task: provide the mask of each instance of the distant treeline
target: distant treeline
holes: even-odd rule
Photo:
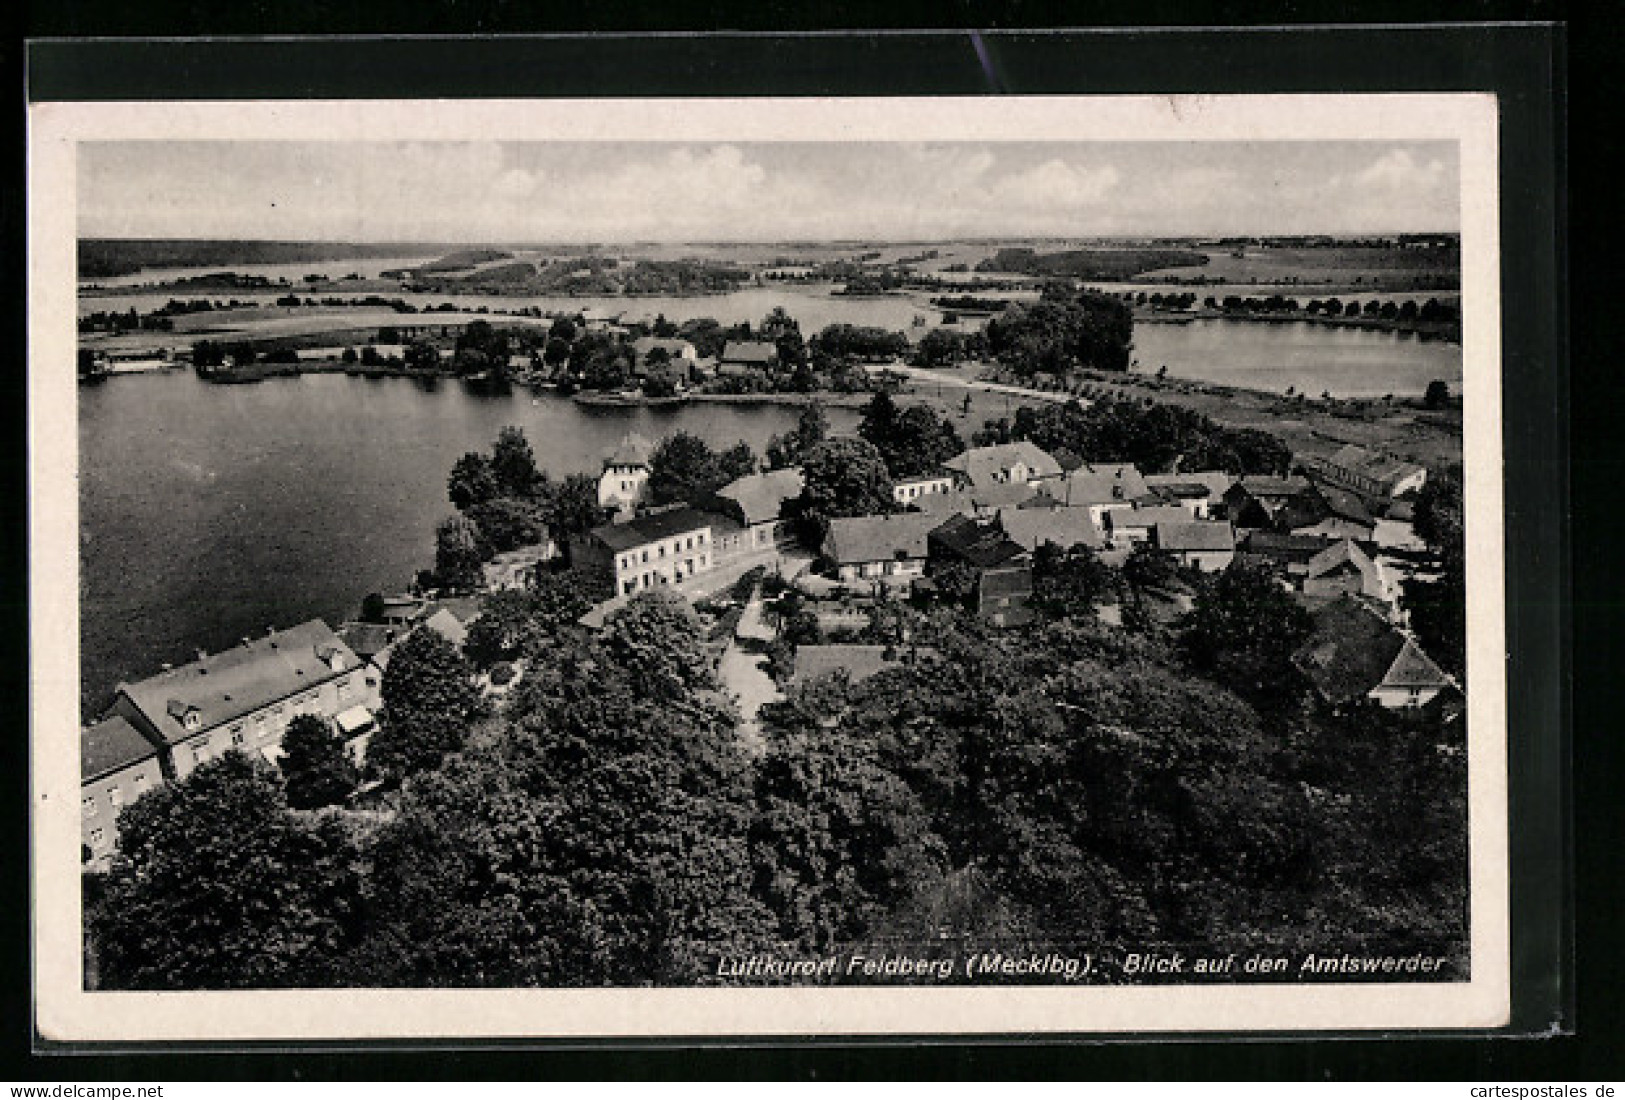
[[[944,310],[962,312],[975,312],[1000,313],[1010,304],[1010,300],[1001,298],[981,298],[970,295],[960,295],[958,296],[941,296],[931,299],[932,304]]]
[[[1167,268],[1202,266],[1210,261],[1206,253],[1171,249],[1083,249],[1041,254],[1024,248],[1000,248],[994,256],[977,264],[975,269],[980,272],[1001,272],[1105,280],[1130,278],[1146,272]]]
[[[444,245],[371,244],[277,241],[119,239],[86,238],[78,241],[78,271],[81,278],[109,277],[129,274],[151,267],[177,267],[314,262],[436,254],[446,250]]]

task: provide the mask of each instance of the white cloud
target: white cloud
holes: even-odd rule
[[[1446,166],[1438,158],[1421,163],[1408,150],[1392,150],[1354,175],[1353,182],[1359,186],[1418,192],[1433,192],[1448,180]]]
[[[1052,159],[1029,169],[1004,178],[991,189],[990,197],[994,202],[1005,203],[1028,209],[1066,209],[1097,205],[1104,201],[1121,180],[1117,168],[1109,165],[1098,168],[1079,168],[1058,159]]]
[[[541,174],[514,168],[503,172],[495,180],[492,189],[497,196],[510,199],[520,199],[530,196],[537,188]]]

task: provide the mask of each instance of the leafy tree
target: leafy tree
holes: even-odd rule
[[[610,352],[602,352],[589,358],[582,373],[582,382],[587,388],[603,391],[615,391],[627,388],[633,377],[630,364],[626,357]]]
[[[905,901],[946,870],[947,854],[918,795],[896,774],[883,765],[875,743],[853,731],[823,729],[814,715],[793,706],[780,706],[770,749],[757,771],[756,810],[750,833],[759,894],[778,916],[780,935],[806,950],[820,950],[866,938]]]
[[[1169,470],[1178,462],[1180,469],[1221,469],[1234,474],[1282,474],[1290,463],[1291,451],[1275,436],[1254,429],[1230,429],[1193,410],[1160,403],[1143,404],[1121,399],[1098,399],[1086,407],[1076,402],[1018,409],[1013,419],[989,422],[975,437],[977,446],[1026,439],[1053,453],[1066,450],[1089,462],[1131,462],[1145,472]]]
[[[677,699],[692,691],[717,687],[712,660],[704,645],[704,633],[696,614],[683,596],[670,590],[654,589],[639,593],[607,620],[601,641],[605,650],[625,668],[637,670],[645,696],[654,699]]]
[[[508,425],[501,430],[492,450],[490,462],[490,470],[503,494],[516,497],[527,497],[535,491],[543,476],[537,468],[533,451],[522,429]]]
[[[964,333],[938,328],[926,334],[915,347],[912,359],[915,365],[934,368],[953,366],[965,360],[977,358],[986,353],[986,339],[980,332]]]
[[[1234,567],[1219,575],[1213,583],[1200,590],[1184,625],[1184,645],[1193,665],[1258,705],[1279,706],[1300,695],[1301,678],[1289,659],[1313,628],[1309,613],[1264,569]]]
[[[600,645],[585,636],[564,639],[514,689],[506,728],[410,785],[376,849],[376,896],[391,899],[359,964],[373,982],[420,985],[617,985],[694,983],[714,979],[716,954],[765,947],[772,928],[752,894],[750,864],[744,839],[750,812],[748,773],[730,710],[718,704],[707,661],[697,660],[693,615],[668,591],[633,599]]]
[[[1459,676],[1465,673],[1466,615],[1465,542],[1461,467],[1457,465],[1432,472],[1415,499],[1414,527],[1418,535],[1427,541],[1438,557],[1440,569],[1437,580],[1408,579],[1402,587],[1402,602],[1409,614],[1409,620],[1424,648],[1449,671]]]
[[[357,777],[355,768],[341,740],[325,720],[315,715],[297,715],[289,724],[282,739],[283,756],[277,761],[283,777],[289,805],[296,809],[306,810],[341,804],[355,788]]]
[[[893,478],[909,477],[935,470],[941,463],[964,449],[963,442],[951,423],[928,405],[913,405],[906,409],[899,409],[888,392],[881,391],[872,398],[859,425],[858,434],[878,448]]]
[[[465,653],[479,667],[486,668],[500,661],[509,661],[526,655],[543,656],[548,645],[556,641],[561,631],[571,628],[601,597],[608,598],[603,583],[596,575],[566,572],[539,574],[532,588],[488,593],[482,600],[480,615],[469,625]]]
[[[766,453],[768,469],[779,469],[799,465],[805,454],[828,437],[828,417],[821,403],[812,400],[802,411],[795,428],[781,436],[776,436],[769,442]]]
[[[443,586],[458,590],[468,590],[477,587],[483,579],[482,565],[487,555],[479,528],[469,519],[459,514],[448,518],[439,525],[436,532],[436,575]]]
[[[506,497],[498,497],[473,506],[467,511],[467,517],[478,527],[481,543],[499,553],[540,543],[549,536],[549,513],[546,507],[528,500]]]
[[[1047,542],[1038,547],[1034,555],[1033,604],[1049,616],[1059,618],[1085,614],[1110,592],[1114,581],[1113,571],[1087,546],[1079,544],[1065,550],[1053,543]]]
[[[371,592],[363,599],[361,607],[361,617],[363,621],[373,623],[380,623],[384,621],[386,606],[382,594],[377,592]]]
[[[439,351],[434,345],[421,341],[408,344],[405,350],[404,361],[407,368],[414,371],[427,373],[439,370],[441,363],[441,356]]]
[[[1449,386],[1445,381],[1437,379],[1429,382],[1425,392],[1424,401],[1425,406],[1430,409],[1441,409],[1448,405],[1450,398]]]
[[[642,384],[643,393],[652,398],[666,398],[674,396],[678,391],[677,373],[670,366],[662,364],[649,369]]]
[[[603,522],[604,510],[598,502],[598,479],[584,474],[572,474],[554,487],[549,505],[551,532],[561,545],[565,545],[571,537],[591,529]]]
[[[104,901],[88,914],[102,987],[113,989],[221,989],[314,986],[341,981],[342,960],[359,935],[360,873],[355,842],[339,818],[308,819],[290,812],[276,771],[263,761],[234,750],[199,766],[182,780],[155,788],[124,810],[119,823],[121,852],[107,881]]]
[[[889,513],[895,509],[892,481],[881,453],[874,445],[863,439],[837,438],[818,444],[805,455],[803,462],[804,489],[796,504],[796,509],[804,524],[810,525],[808,533],[816,536],[815,541],[821,541],[825,522],[833,518]]]
[[[477,452],[470,452],[462,456],[454,465],[448,480],[448,496],[452,505],[462,512],[490,500],[498,495],[502,490],[490,461],[486,456]]]
[[[988,323],[986,335],[989,350],[1012,369],[1025,376],[1036,373],[1063,374],[1075,367],[1114,371],[1127,371],[1132,340],[1133,318],[1129,307],[1114,297],[1086,291],[1076,295],[1070,288],[1047,287],[1040,301],[1027,305],[1014,305]]]
[[[569,360],[571,348],[568,341],[554,337],[550,337],[544,346],[543,355],[543,361],[550,367],[556,368]]]
[[[368,762],[387,774],[400,778],[438,766],[443,757],[461,749],[479,702],[471,667],[452,643],[434,630],[419,629],[413,631],[393,649],[381,683],[383,726],[369,743]]]
[[[679,431],[663,439],[651,453],[648,486],[651,500],[658,504],[685,502],[698,503],[734,479],[755,472],[755,458],[748,445],[742,442],[722,453],[714,452],[704,440],[688,432]]]

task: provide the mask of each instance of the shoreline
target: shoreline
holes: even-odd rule
[[[1379,318],[1353,317],[1335,318],[1315,315],[1283,313],[1251,314],[1202,309],[1175,313],[1153,310],[1142,311],[1135,308],[1134,323],[1183,325],[1201,321],[1214,321],[1261,324],[1307,324],[1335,328],[1347,328],[1414,336],[1421,340],[1438,341],[1459,345],[1461,341],[1459,326],[1444,322],[1404,322]]]

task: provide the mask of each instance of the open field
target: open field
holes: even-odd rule
[[[1406,402],[1346,401],[1331,407],[1313,402],[1296,402],[1271,393],[1138,375],[1093,375],[1088,382],[1095,390],[1133,400],[1151,400],[1191,408],[1224,425],[1273,433],[1298,454],[1326,455],[1348,442],[1384,450],[1435,467],[1462,461],[1461,416],[1459,407],[1434,412]],[[1054,402],[1058,396],[1049,392],[1024,394],[1010,386],[1002,389],[967,388],[966,383],[981,380],[989,369],[980,364],[967,364],[951,370],[911,372],[905,403],[910,399],[934,404],[951,415],[957,429],[966,439],[987,420],[1011,415],[1016,407]],[[964,406],[967,393],[971,399],[968,412]]]
[[[1358,286],[1367,289],[1458,289],[1460,280],[1460,249],[1410,249],[1374,248],[1246,248],[1240,258],[1225,250],[1208,250],[1209,261],[1207,265],[1159,269],[1145,274],[1146,279],[1198,279],[1238,284],[1307,285],[1337,288]]]

